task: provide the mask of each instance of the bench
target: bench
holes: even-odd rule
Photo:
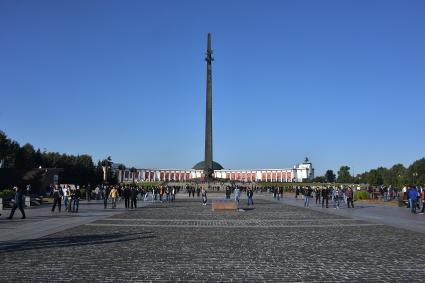
[[[235,201],[231,200],[216,200],[212,201],[212,210],[236,210],[237,208],[237,204]]]

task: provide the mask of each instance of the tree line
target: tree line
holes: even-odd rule
[[[112,163],[110,158],[100,161],[95,165],[91,156],[86,154],[76,155],[63,154],[56,152],[46,152],[39,149],[35,150],[31,144],[27,143],[22,146],[17,142],[7,137],[5,133],[0,130],[0,160],[1,168],[11,168],[21,170],[26,170],[36,168],[63,168],[64,170],[60,176],[60,182],[80,185],[97,184],[103,182],[103,174],[102,165],[110,165]],[[114,184],[114,176],[108,173],[108,181]]]
[[[331,170],[327,170],[324,176],[319,176],[314,179],[315,182],[327,183],[331,183],[335,182],[342,183],[368,184],[374,186],[381,186],[381,185],[397,187],[402,187],[406,185],[425,185],[425,158],[417,160],[407,167],[400,163],[396,164],[389,168],[381,167],[352,176],[350,172],[351,168],[345,165],[340,167],[340,169],[337,173],[337,175]]]

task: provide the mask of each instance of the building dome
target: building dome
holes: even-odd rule
[[[199,162],[195,165],[191,168],[193,169],[198,170],[204,170],[205,166],[205,162],[204,161],[200,161],[202,162]],[[220,170],[224,169],[220,164],[214,161],[213,162],[213,170]]]

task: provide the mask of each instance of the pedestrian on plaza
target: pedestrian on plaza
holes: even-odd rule
[[[411,186],[408,194],[409,196],[409,202],[412,214],[416,214],[416,203],[418,195],[418,193],[415,186]]]
[[[112,208],[114,209],[116,208],[116,204],[118,196],[119,195],[118,192],[117,188],[114,186],[113,188],[112,186],[111,192],[110,190],[109,196],[112,200]]]
[[[15,191],[15,195],[14,200],[15,201],[9,216],[8,219],[12,219],[16,209],[19,208],[20,211],[22,215],[21,219],[25,219],[26,218],[25,213],[23,206],[23,189],[20,187],[16,186],[12,189]]]
[[[164,186],[161,186],[159,191],[160,197],[160,202],[164,201],[163,200],[164,190]]]
[[[53,213],[56,207],[57,205],[58,207],[58,211],[61,212],[61,205],[63,194],[62,188],[60,186],[56,185],[53,189],[52,193],[53,201],[53,205],[51,210]]]
[[[315,193],[316,207],[319,203],[320,206],[320,192],[321,192],[319,187],[316,187],[315,189]]]
[[[69,211],[67,210],[68,208],[68,204],[70,192],[70,188],[69,185],[67,185],[63,187],[63,195],[65,211]]]
[[[130,188],[127,186],[126,186],[123,191],[123,195],[125,202],[125,208],[130,208],[130,193],[131,195]]]
[[[425,210],[425,189],[423,188],[422,187],[421,196],[420,194],[422,204],[422,208],[420,214],[424,214]]]
[[[297,199],[300,193],[300,191],[297,185],[295,192],[295,198]]]
[[[138,192],[137,188],[133,187],[131,190],[131,209],[136,208],[137,208],[137,198]]]
[[[81,197],[81,192],[79,186],[76,186],[76,187],[72,196],[72,204],[73,202],[72,211],[74,213],[78,213],[79,205],[79,201]]]
[[[328,201],[329,193],[329,189],[325,187],[326,188],[322,188],[321,192],[322,200],[322,208],[324,208],[324,205],[326,201],[326,208],[328,208]]]
[[[207,192],[203,187],[201,192],[202,194],[202,202],[205,207],[207,204]]]
[[[196,197],[195,196],[195,187],[192,187],[192,198]]]
[[[197,193],[197,197],[199,198],[200,196],[201,190],[198,186],[196,193]]]
[[[236,187],[234,192],[235,194],[235,201],[238,205],[240,201],[240,191],[239,187]]]
[[[71,188],[70,188],[69,192],[67,208],[66,209],[67,212],[73,212],[72,209],[73,209],[74,197],[76,188],[75,186]]]
[[[231,193],[231,188],[228,186],[227,186],[225,191],[226,199],[230,199]]]
[[[354,208],[353,197],[353,191],[351,187],[348,187],[348,188],[346,192],[347,202],[348,208],[350,208],[350,204],[351,204],[351,208]]]
[[[166,198],[166,202],[170,202],[170,194],[171,188],[167,185],[165,189]]]
[[[171,202],[174,202],[175,200],[176,191],[176,187],[174,186],[173,185],[171,192]]]
[[[86,200],[89,201],[91,200],[91,195],[92,191],[90,185],[88,185],[86,189]]]
[[[247,193],[247,202],[248,206],[250,205],[254,205],[253,200],[253,192],[252,188],[248,188]]]
[[[309,185],[306,189],[305,187],[304,194],[304,200],[305,198],[304,205],[305,207],[309,207],[310,198],[312,197],[312,193],[313,191],[311,187]]]
[[[278,190],[277,192],[277,187],[274,187],[272,188],[273,192],[273,198],[277,198],[279,201]]]
[[[104,187],[104,200],[103,198],[104,204],[104,209],[108,208],[107,207],[107,204],[110,192],[110,191],[109,187],[105,186],[107,187]]]

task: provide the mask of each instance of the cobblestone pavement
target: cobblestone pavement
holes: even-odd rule
[[[0,281],[43,282],[60,281],[91,282],[131,282],[138,281],[165,282],[187,281],[204,282],[262,282],[324,282],[359,281],[378,282],[382,281],[405,282],[423,281],[425,274],[425,265],[421,257],[425,247],[425,238],[423,234],[405,230],[274,202],[267,200],[256,200],[256,208],[240,212],[226,212],[212,211],[210,206],[202,206],[199,200],[183,198],[172,204],[159,203],[137,210],[130,211],[38,239],[13,243],[0,247]]]

